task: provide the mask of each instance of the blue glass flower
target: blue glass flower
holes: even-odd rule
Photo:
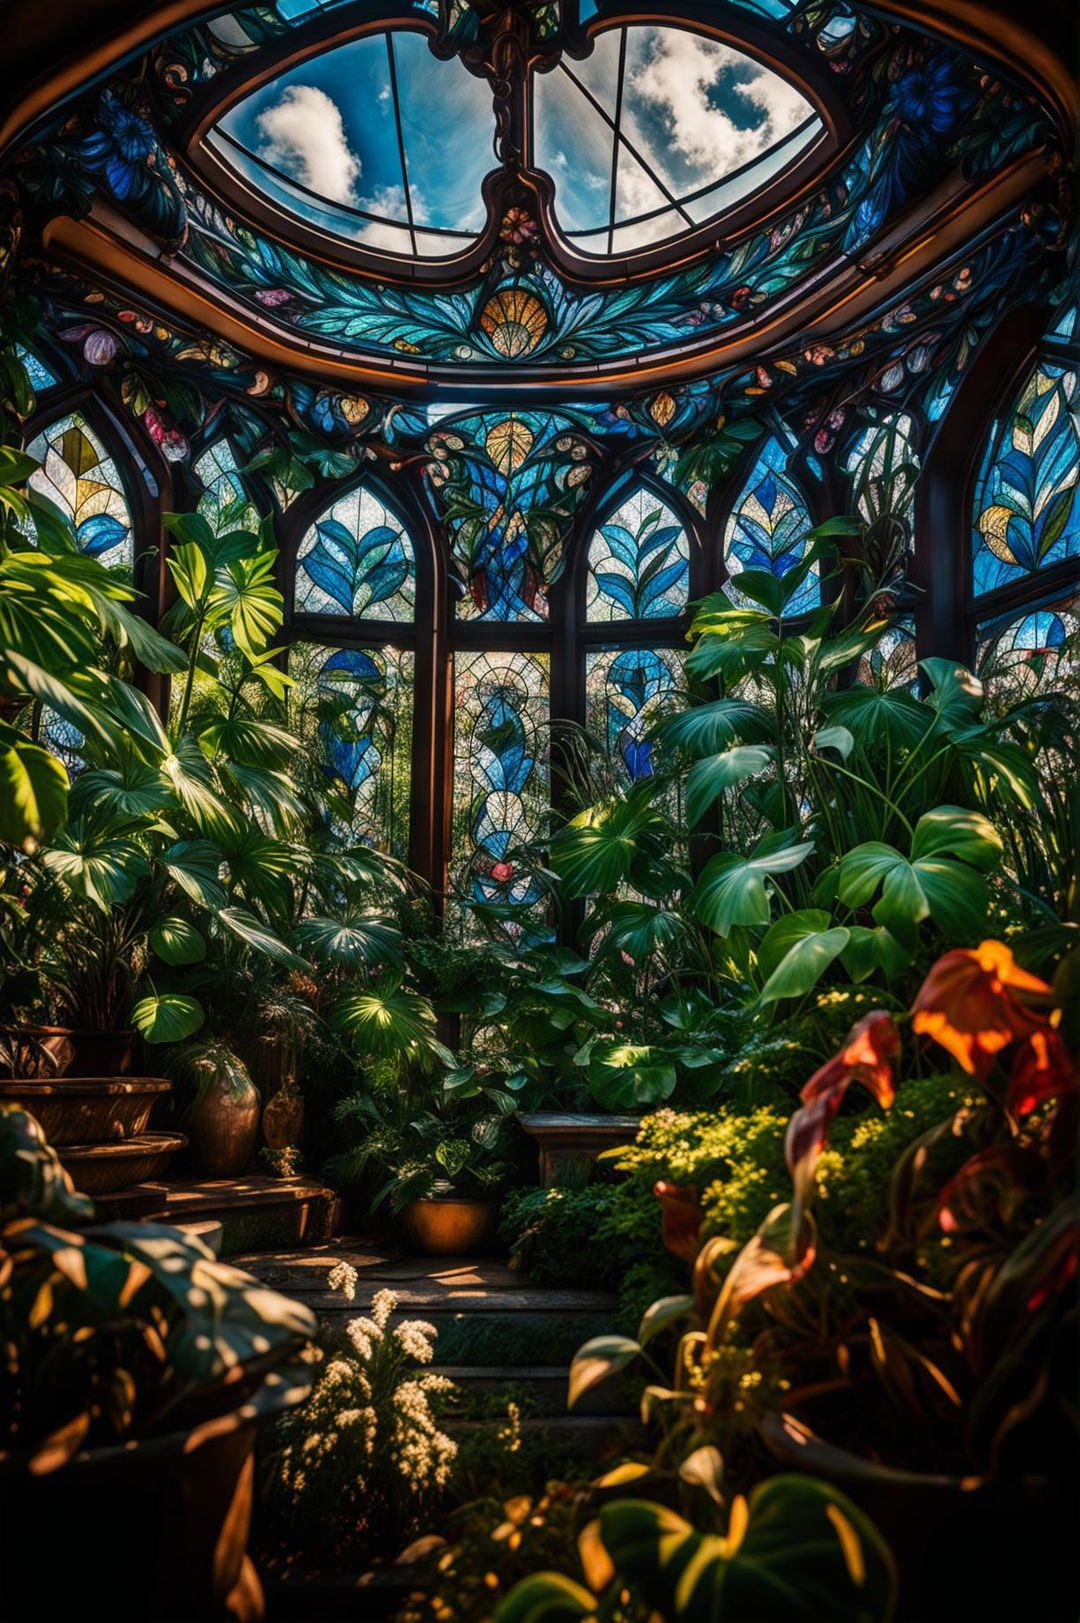
[[[100,128],[82,142],[82,153],[90,166],[102,172],[113,195],[121,201],[139,198],[148,187],[150,160],[156,149],[156,139],[151,124],[124,104],[113,91],[105,91],[99,105]]]

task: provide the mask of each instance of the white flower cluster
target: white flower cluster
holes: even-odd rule
[[[401,1382],[395,1393],[393,1427],[393,1452],[402,1474],[420,1484],[443,1488],[449,1479],[451,1465],[458,1452],[457,1445],[440,1430],[430,1409],[429,1396],[433,1391],[452,1390],[452,1384],[443,1377],[427,1375],[419,1379]]]
[[[435,1327],[425,1321],[414,1320],[404,1322],[395,1328],[393,1333],[403,1352],[417,1363],[426,1364],[431,1363],[434,1353],[434,1345],[437,1334]]]
[[[359,1277],[356,1269],[349,1263],[341,1261],[332,1268],[328,1276],[327,1282],[330,1289],[341,1293],[352,1301],[355,1297]]]

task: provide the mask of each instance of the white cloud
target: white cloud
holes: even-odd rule
[[[628,69],[628,83],[638,98],[663,120],[671,144],[687,162],[700,171],[702,181],[717,178],[754,158],[796,127],[812,110],[800,92],[783,78],[728,46],[681,30],[656,28],[630,31],[634,62]],[[725,86],[725,98],[737,97],[759,115],[752,128],[744,128],[710,98],[724,69],[739,69],[738,77]],[[635,131],[635,144],[644,144],[643,131]],[[655,153],[646,151],[642,154],[652,162]],[[661,157],[657,172],[666,173]]]
[[[263,141],[258,153],[263,159],[288,173],[315,193],[331,201],[347,205],[356,204],[356,186],[361,170],[360,160],[349,148],[339,107],[323,90],[313,86],[295,85],[287,88],[279,101],[259,114],[256,124]]]
[[[366,222],[357,228],[356,238],[366,245],[403,253],[411,251],[407,232],[407,217],[403,187],[399,185],[386,185],[359,199],[356,205],[367,212],[385,217],[388,222],[401,221],[401,227],[376,221]],[[410,191],[414,223],[419,226],[425,224],[429,217],[429,210],[422,196],[414,186]]]

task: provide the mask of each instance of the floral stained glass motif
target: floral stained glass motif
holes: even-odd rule
[[[207,520],[217,534],[233,529],[255,530],[259,522],[258,510],[248,498],[232,447],[227,439],[221,438],[213,443],[194,463],[193,472],[205,490],[198,502],[198,510]]]
[[[43,465],[29,477],[30,488],[55,502],[72,521],[79,550],[109,566],[132,566],[135,560],[132,516],[116,462],[110,457],[80,412],[59,419],[37,435],[27,448],[27,454]]]
[[[630,619],[653,619],[679,615],[687,605],[689,588],[689,543],[685,529],[671,509],[651,491],[642,487],[625,500],[597,530],[589,547],[586,613],[590,622]]]
[[[300,736],[315,745],[324,772],[347,797],[352,811],[350,831],[354,838],[403,859],[407,857],[412,758],[414,660],[411,651],[392,648],[340,649],[300,642],[290,649],[289,673],[294,679],[293,701],[298,705]]]
[[[294,607],[299,613],[341,615],[399,622],[413,620],[415,589],[415,562],[412,543],[399,517],[367,489],[360,486],[334,503],[306,533],[298,548]]]
[[[519,847],[539,834],[549,805],[550,774],[546,733],[549,713],[549,659],[545,654],[487,652],[458,653],[454,659],[455,749],[452,863],[455,886],[471,903],[523,907],[540,902],[543,890]]]
[[[456,607],[458,619],[539,622],[548,618],[547,587],[562,571],[565,536],[591,476],[590,447],[567,420],[551,413],[492,412],[442,425],[428,436],[427,478],[438,510],[448,526],[455,560],[467,583],[467,592]]]
[[[787,470],[790,453],[778,437],[772,435],[760,451],[727,521],[724,538],[725,562],[731,578],[733,595],[738,598],[737,577],[744,569],[763,571],[778,577],[795,567],[804,555],[813,523],[805,496]],[[784,608],[787,615],[804,613],[820,601],[820,584],[816,567],[789,598]]]
[[[653,748],[648,732],[672,702],[682,686],[682,673],[679,655],[673,651],[603,648],[590,650],[586,656],[586,727],[632,784],[654,772]]]
[[[1016,696],[1027,696],[1040,689],[1047,690],[1058,686],[1067,678],[1074,678],[1080,662],[1080,597],[1018,614],[1004,624],[998,622],[980,626],[977,632],[977,666],[980,676],[989,683],[1005,683]]]
[[[976,486],[972,546],[973,591],[976,597],[1027,577],[1055,563],[1080,556],[1080,372],[1045,360],[1034,368],[1005,417],[994,425]]]

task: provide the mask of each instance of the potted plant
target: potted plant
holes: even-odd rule
[[[50,1528],[63,1527],[65,1558],[49,1572],[51,1603],[65,1615],[89,1607],[118,1618],[258,1619],[263,1615],[260,1585],[246,1552],[253,1479],[252,1450],[265,1421],[303,1400],[311,1384],[311,1366],[299,1359],[317,1326],[309,1311],[216,1259],[201,1242],[177,1230],[152,1224],[87,1225],[93,1205],[77,1195],[32,1117],[9,1105],[0,1109],[0,1328],[6,1351],[0,1382],[0,1510],[7,1552],[0,1573],[0,1604],[8,1615],[27,1616],[40,1606],[41,1557]]]

